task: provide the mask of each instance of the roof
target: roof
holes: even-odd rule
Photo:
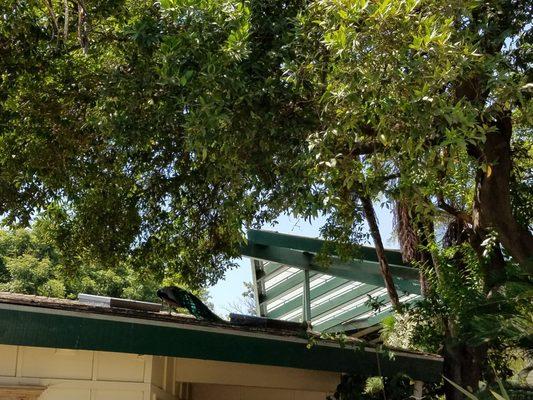
[[[317,239],[261,230],[248,230],[248,244],[242,248],[242,254],[253,259],[252,265],[259,315],[291,321],[310,320],[315,330],[325,332],[343,332],[364,329],[376,324],[389,314],[392,307],[380,271],[375,248],[360,246],[359,259],[343,260],[336,255],[326,241]],[[400,251],[386,250],[391,272],[402,302],[411,302],[420,298],[419,273],[417,269],[403,262]],[[367,303],[369,296],[383,304],[378,311],[373,310]],[[317,261],[317,254],[328,253],[330,265],[326,266]]]
[[[232,325],[228,323],[211,323],[197,320],[189,316],[112,307],[104,308],[75,301],[6,293],[0,292],[0,344],[118,352],[179,357],[287,367],[315,370],[358,373],[368,375],[378,375],[378,364],[383,375],[390,376],[400,372],[407,374],[413,379],[428,381],[439,381],[442,368],[442,359],[434,355],[398,350],[394,350],[395,357],[391,358],[373,346],[356,339],[348,339],[343,345],[329,340],[322,340],[311,332],[297,334],[293,331],[276,328],[241,326]]]

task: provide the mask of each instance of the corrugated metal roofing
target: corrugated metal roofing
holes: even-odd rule
[[[341,271],[343,276],[338,276],[336,268],[332,266],[330,274],[321,272],[311,261],[306,265],[294,265],[268,260],[269,254],[277,261],[283,258],[278,253],[285,255],[284,251],[297,252],[309,257],[317,252],[303,251],[318,249],[321,241],[313,239],[262,231],[251,231],[247,250],[242,253],[253,257],[252,266],[257,291],[258,313],[262,316],[292,321],[304,321],[304,308],[305,268],[309,269],[309,286],[311,321],[314,331],[333,332],[361,329],[375,324],[389,314],[392,307],[382,280],[371,276],[372,268],[379,274],[378,263],[371,258],[373,248],[366,248],[363,253],[366,257],[353,263],[353,275],[366,282],[353,279],[346,279],[347,273]],[[413,287],[412,292],[399,290],[401,302],[412,302],[419,298],[418,280],[411,278],[408,283],[403,279],[404,287]],[[399,252],[388,250],[394,262],[393,267],[407,269],[413,278],[418,274],[417,270],[399,262]],[[373,309],[369,303],[370,298],[373,303],[379,302],[379,309]],[[287,248],[282,248],[284,238],[287,238]],[[290,260],[299,258],[288,255],[284,257]],[[315,248],[309,244],[308,240],[314,240]],[[254,246],[264,247],[254,252]],[[300,242],[305,244],[298,248]],[[358,265],[362,266],[361,270],[357,269]],[[260,257],[253,258],[258,253]],[[269,249],[263,248],[269,245]],[[303,239],[307,242],[298,241]]]

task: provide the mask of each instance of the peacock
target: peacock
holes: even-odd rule
[[[157,296],[164,302],[172,307],[181,308],[185,308],[194,316],[198,319],[213,322],[226,322],[211,311],[198,297],[184,289],[174,286],[168,286],[159,289],[157,292]]]

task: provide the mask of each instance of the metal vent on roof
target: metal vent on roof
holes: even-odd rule
[[[162,305],[158,303],[147,302],[128,299],[124,299],[118,298],[80,293],[78,296],[78,301],[82,303],[91,305],[93,306],[111,308],[119,308],[144,311],[158,312],[162,309]]]

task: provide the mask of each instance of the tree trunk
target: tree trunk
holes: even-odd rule
[[[487,134],[486,140],[481,149],[483,161],[487,166],[486,172],[479,171],[476,181],[476,195],[474,203],[474,228],[495,229],[503,246],[511,255],[529,273],[533,273],[533,236],[528,229],[520,225],[516,220],[512,212],[510,192],[510,177],[512,165],[510,143],[512,131],[511,113],[500,113],[495,124],[497,131]]]
[[[370,232],[373,239],[380,268],[391,303],[394,309],[398,309],[400,305],[399,297],[396,290],[385,252],[378,226],[376,217],[371,199],[366,196],[361,196],[360,198],[365,216],[370,229]]]
[[[499,243],[495,243],[494,249],[491,254],[487,255],[484,254],[485,249],[483,248],[482,243],[487,234],[479,229],[475,231],[472,231],[469,238],[469,242],[474,251],[475,251],[481,266],[485,288],[485,293],[490,297],[492,291],[500,286],[506,279],[506,262],[501,250]]]
[[[481,346],[473,347],[458,341],[455,335],[453,323],[449,321],[445,321],[446,329],[443,356],[444,356],[443,375],[455,383],[468,390],[474,392],[478,390],[479,382],[481,379],[487,352],[486,346]],[[465,396],[461,393],[449,383],[445,380],[444,385],[444,389],[446,400],[463,400]]]
[[[421,288],[421,294],[424,298],[430,293],[431,288],[427,279],[426,274],[427,269],[434,270],[436,267],[433,261],[432,255],[427,248],[429,244],[428,234],[425,229],[420,223],[420,232],[419,236],[420,240],[420,244],[422,247],[415,255],[417,261],[421,267],[419,277]],[[427,229],[431,229],[431,233],[433,230],[433,224],[429,223],[430,227],[427,227]]]
[[[409,263],[415,263],[419,269],[419,279],[422,297],[426,297],[430,291],[430,287],[426,275],[427,271],[434,268],[432,256],[427,248],[430,242],[429,238],[433,233],[433,223],[417,213],[414,207],[410,207],[408,200],[398,200],[395,205],[394,220],[395,218],[394,226],[400,246],[403,261]]]
[[[460,386],[472,392],[477,391],[484,370],[487,357],[487,345],[471,346],[461,338],[459,328],[452,319],[444,318],[445,334],[443,354],[444,359],[443,372],[444,376]],[[480,244],[483,237],[474,232],[462,219],[458,218],[449,223],[442,241],[445,248],[460,245],[468,240],[477,253],[482,265],[486,264],[484,273],[487,292],[493,281],[488,282],[486,271],[493,271],[501,269],[502,254],[496,251],[488,260],[484,260]],[[465,396],[445,380],[444,387],[446,400],[463,400]],[[465,272],[465,265],[461,254],[457,254],[451,262],[459,272]]]

